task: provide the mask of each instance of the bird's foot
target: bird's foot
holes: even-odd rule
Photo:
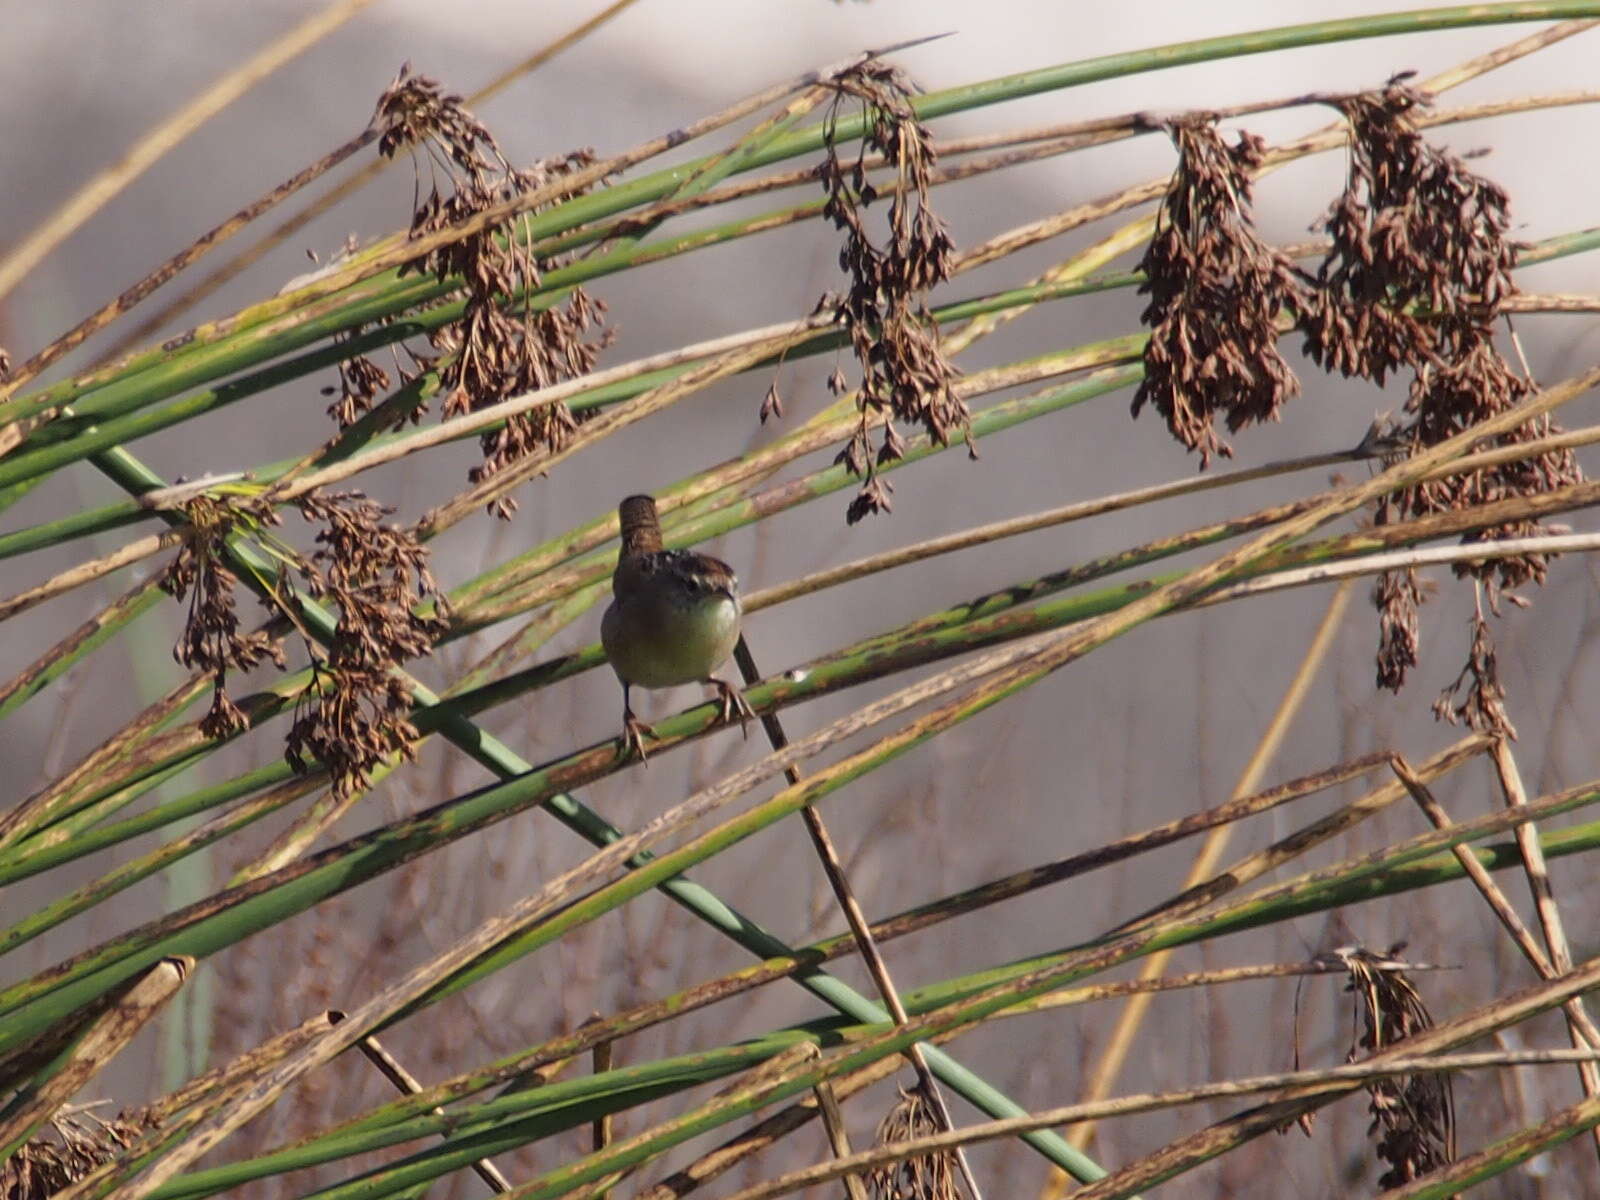
[[[625,712],[623,741],[625,752],[630,749],[638,754],[640,761],[647,764],[647,756],[644,744],[645,735],[655,740],[658,736],[652,726],[638,719],[631,711]]]
[[[744,736],[748,738],[748,720],[756,715],[739,688],[721,679],[710,678],[705,681],[717,689],[719,696],[721,721],[728,724],[737,716]]]

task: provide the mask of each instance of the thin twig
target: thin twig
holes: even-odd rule
[[[370,1033],[357,1042],[357,1048],[402,1095],[415,1095],[424,1090],[423,1085]],[[471,1164],[472,1170],[496,1193],[510,1192],[512,1185],[489,1158],[482,1158]],[[438,1116],[443,1114],[443,1108],[436,1108],[431,1111]]]
[[[821,1086],[808,1097],[768,1117],[706,1153],[637,1196],[634,1200],[678,1200],[799,1128],[821,1112],[825,1122],[829,1121],[826,1108],[820,1107]],[[821,1057],[817,1045],[805,1041],[770,1058],[715,1094],[723,1098],[758,1082],[777,1080],[798,1064],[810,1065]],[[849,1096],[896,1069],[897,1060],[891,1057],[871,1065],[879,1072],[869,1080],[856,1073],[844,1079],[827,1081],[827,1093],[836,1099]],[[843,1180],[852,1200],[857,1200],[858,1178],[847,1174]]]
[[[1466,874],[1537,973],[1544,979],[1553,979],[1571,967],[1570,962],[1559,970],[1540,948],[1527,927],[1489,873],[1469,847],[1460,844],[1451,850]],[[1443,830],[1452,826],[1453,822],[1424,780],[1419,777],[1403,756],[1396,754],[1391,759],[1391,768],[1435,828]],[[1600,1033],[1579,1000],[1575,999],[1564,1004],[1570,1030],[1580,1045],[1600,1049]],[[1531,825],[1517,825],[1518,833]]]
[[[10,1152],[101,1072],[174,997],[194,968],[195,958],[185,955],[167,955],[151,964],[130,980],[98,1000],[67,1014],[62,1027],[63,1037],[46,1036],[43,1043],[5,1062],[1,1090],[14,1093],[0,1115],[0,1146]],[[30,1081],[26,1076],[47,1063],[51,1065]]]
[[[153,602],[153,593],[159,588],[159,578],[152,577],[136,584],[83,622],[4,684],[0,684],[0,716],[6,715],[38,690],[61,662],[71,656],[85,652],[106,629],[118,627],[138,613],[145,604]],[[0,829],[5,825],[0,818]]]
[[[1458,86],[1557,43],[1600,26],[1600,19],[1575,19],[1557,23],[1507,44],[1473,57],[1422,82],[1420,86],[1427,91],[1435,93]]]
[[[505,494],[530,477],[546,471],[595,442],[673,404],[700,389],[785,350],[805,337],[797,332],[718,357],[609,410],[580,426],[561,448],[528,456],[490,475],[480,483],[431,510],[414,524],[413,533],[420,539],[431,538]],[[301,492],[309,486],[303,479],[288,491]],[[336,465],[316,474],[323,475],[339,471]]]
[[[0,601],[0,621],[8,619],[66,592],[171,548],[187,540],[193,533],[192,525],[170,529],[134,540],[103,556],[64,570],[43,583]]]
[[[1536,826],[1530,822],[1517,826],[1515,836],[1553,970],[1558,973],[1572,970],[1573,959]],[[1506,805],[1513,809],[1525,807],[1529,801],[1508,738],[1500,738],[1490,749]],[[1581,997],[1576,997],[1565,1007],[1570,1037],[1574,1046],[1600,1047],[1600,1034],[1589,1015]],[[1600,1095],[1600,1066],[1592,1063],[1580,1065],[1579,1072],[1585,1094],[1592,1099]],[[1596,1151],[1600,1155],[1600,1128],[1591,1131]]]
[[[31,795],[8,811],[0,814],[0,849],[7,847],[64,816],[82,787],[99,785],[110,768],[131,753],[139,743],[162,728],[168,720],[200,695],[211,684],[207,677],[197,673],[173,686],[166,694],[148,705],[119,731],[101,742],[67,773]]]
[[[802,817],[827,878],[864,961],[895,1025],[905,1025],[909,1018],[864,913],[854,895],[842,863],[817,807],[809,804],[802,808]],[[905,1052],[915,1071],[927,1101],[946,1131],[954,1128],[951,1114],[919,1044],[914,1044]],[[735,648],[735,659],[747,686],[759,682],[762,676],[742,634]],[[776,712],[767,712],[760,719],[773,749],[781,752],[789,743]],[[957,1152],[958,1167],[973,1199],[982,1200],[982,1193],[963,1153]],[[792,786],[799,786],[802,777],[796,765],[785,766],[784,776]]]
[[[1283,744],[1290,725],[1303,706],[1312,681],[1325,658],[1348,605],[1352,586],[1348,582],[1335,591],[1277,708],[1259,740],[1234,789],[1232,799],[1238,801],[1258,790],[1265,772]],[[1080,1091],[1085,1100],[1099,1100],[1111,1092],[1149,1011],[1151,999],[1147,994],[1134,997],[1123,1009],[1114,1028]],[[1196,887],[1212,876],[1236,826],[1224,823],[1211,831],[1196,853],[1183,886],[1185,890]],[[1163,950],[1150,955],[1140,968],[1140,979],[1152,979],[1164,974],[1173,951]],[[1095,1123],[1086,1121],[1072,1129],[1068,1140],[1080,1150],[1087,1149],[1094,1136]]]
[[[339,0],[311,16],[205,90],[182,109],[140,138],[115,164],[101,171],[72,197],[54,209],[47,221],[26,237],[0,262],[0,298],[10,293],[56,246],[179,142],[253,86],[349,20],[373,0]]]
[[[766,1200],[834,1179],[846,1171],[869,1169],[914,1157],[1087,1119],[1129,1115],[1217,1099],[1283,1089],[1356,1082],[1415,1073],[1560,1064],[1583,1061],[1600,1061],[1600,1051],[1553,1049],[1507,1053],[1495,1052],[1396,1058],[1374,1063],[1350,1063],[1312,1070],[1246,1077],[1161,1093],[1135,1094],[1102,1101],[1061,1106],[1024,1117],[984,1122],[953,1131],[889,1144],[855,1154],[851,1158],[802,1169],[733,1193],[727,1200]]]
[[[1584,552],[1600,549],[1600,533],[1498,539],[1453,546],[1424,548],[1366,555],[1345,561],[1265,574],[1253,579],[1219,588],[1195,600],[1195,607],[1207,607],[1255,595],[1407,567],[1492,561],[1500,558],[1532,554],[1554,554]]]
[[[0,930],[0,943],[9,951],[61,924],[70,917],[104,903],[112,896],[162,870],[166,865],[218,842],[263,817],[326,785],[328,772],[321,770],[305,776],[296,776],[240,802],[143,855],[118,864],[106,874],[52,900],[49,906]],[[37,854],[48,850],[49,846],[25,846],[23,850]],[[7,863],[11,869],[29,865],[26,857]],[[61,841],[46,839],[57,846]]]
[[[123,336],[105,355],[105,361],[113,361],[157,333],[175,317],[205,299],[325,213],[333,209],[391,165],[392,160],[377,158],[278,226]],[[572,45],[638,1],[616,0],[613,3],[502,73],[479,90],[468,95],[464,104],[475,106]]]
[[[349,158],[377,138],[379,130],[369,127],[294,175],[193,242],[29,358],[0,387],[0,401],[6,399],[62,357],[133,308],[138,303],[257,218]],[[346,0],[346,3],[366,4],[372,0]],[[47,419],[49,409],[34,420]]]
[[[1401,799],[1406,792],[1402,784],[1395,782],[1378,788],[1279,839],[1259,851],[1244,856],[1205,879],[1117,927],[1113,932],[1121,933],[1148,927],[1153,923],[1196,912],[1284,864],[1304,855],[1308,850],[1346,832]],[[1453,771],[1486,749],[1489,738],[1480,734],[1473,734],[1428,758],[1418,769],[1421,778],[1431,780]]]
[[[600,1152],[611,1145],[614,1116],[608,1111],[595,1118],[591,1126],[591,1142],[593,1151]],[[599,1075],[611,1070],[614,1063],[614,1039],[608,1039],[596,1043],[592,1050],[591,1070],[593,1074]],[[605,1200],[609,1193],[609,1184],[596,1193],[596,1200]],[[590,1024],[599,1021],[602,1015],[597,1012],[590,1017]]]
[[[1152,980],[1130,980],[1065,989],[1004,1009],[995,1016],[1009,1018],[1146,991],[1162,991],[1303,975],[1344,974],[1344,967],[1319,962],[1295,962],[1241,966]],[[639,1195],[635,1200],[681,1200],[685,1196],[810,1121],[817,1115],[817,1101],[808,1097],[781,1109]],[[890,1076],[898,1067],[897,1060],[888,1056],[830,1081],[834,1093],[843,1100]],[[929,1040],[943,1046],[964,1031],[945,1031]],[[1424,964],[1411,967],[1415,970],[1430,969]],[[844,1176],[847,1189],[853,1174]]]
[[[792,599],[870,575],[945,554],[1047,528],[1174,497],[1189,495],[1258,479],[1367,458],[1369,453],[1360,448],[1306,456],[1239,470],[1178,479],[1004,520],[908,545],[826,569],[751,593],[744,601],[745,610],[752,612],[781,604]],[[1600,429],[1594,430],[1595,439],[1600,441]]]
[[[833,1154],[838,1158],[848,1157],[853,1151],[848,1136],[839,1099],[833,1081],[825,1080],[819,1082],[813,1089],[817,1110],[820,1114]],[[852,1172],[842,1177],[849,1200],[869,1200],[865,1184],[859,1174]]]

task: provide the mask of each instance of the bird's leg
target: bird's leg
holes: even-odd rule
[[[725,723],[731,722],[737,716],[744,736],[748,738],[748,720],[756,715],[739,688],[723,680],[713,677],[705,679],[705,683],[716,688],[719,694],[721,719]]]
[[[656,739],[656,734],[652,726],[638,719],[631,709],[630,696],[631,685],[624,681],[624,748],[630,748],[637,752],[641,762],[648,763],[644,745],[645,734]]]

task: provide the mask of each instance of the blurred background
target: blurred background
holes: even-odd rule
[[[826,812],[867,912],[878,916],[1225,800],[1289,684],[1333,593],[1319,588],[1150,623],[828,801]],[[641,0],[476,110],[515,164],[585,146],[610,155],[795,74],[911,37],[950,35],[894,57],[926,89],[1191,38],[1383,11],[1389,4],[1290,0],[1136,0],[1127,4]],[[37,267],[0,307],[0,343],[21,359],[211,226],[360,129],[402,62],[466,94],[602,9],[596,3],[378,0],[188,137]],[[103,1079],[127,1105],[322,1008],[346,1006],[585,853],[582,844],[534,813],[421,860],[203,966],[198,997]],[[0,244],[14,243],[172,110],[320,6],[271,0],[79,0],[71,4],[7,4],[0,68],[13,100],[0,142]],[[894,511],[846,529],[842,492],[710,546],[753,589],[931,535],[1190,474],[1198,467],[1149,412],[1130,428],[1126,392],[984,442],[980,461],[943,454],[895,475]],[[742,963],[741,953],[659,897],[654,896],[455,999],[395,1036],[427,1081]],[[514,521],[468,520],[436,547],[435,571],[447,586],[616,504],[755,446],[825,405],[832,359],[818,356],[777,375],[787,410],[775,427],[756,420],[768,377],[741,376],[523,487]],[[1080,523],[899,570],[750,619],[749,643],[767,673],[944,605],[1319,486],[1298,477]],[[1304,92],[1374,87],[1403,69],[1425,77],[1531,31],[1514,25],[1315,47],[1088,86],[935,122],[941,138],[1150,109],[1220,107]],[[812,222],[595,283],[618,337],[602,365],[808,313],[842,279],[833,233]],[[1280,781],[1383,747],[1420,759],[1461,736],[1428,713],[1466,657],[1471,593],[1440,571],[1441,593],[1423,609],[1422,664],[1398,697],[1373,688],[1377,622],[1361,582],[1265,782]],[[1593,726],[1600,705],[1593,564],[1561,559],[1533,603],[1494,622],[1520,761],[1534,795],[1600,775]],[[1422,996],[1441,1015],[1532,975],[1462,884],[1417,898],[1180,953],[1172,970],[1305,957],[1352,941],[1471,969],[1421,977]],[[1004,920],[944,925],[889,948],[902,988],[1091,938],[1175,891],[1193,850],[1182,846],[1007,906]],[[131,650],[116,645],[0,727],[0,762],[19,797],[54,775],[180,676],[169,654],[179,615],[173,604],[144,619]],[[1595,112],[1580,106],[1444,127],[1431,134],[1510,190],[1519,238],[1534,240],[1596,224]],[[1126,1092],[1288,1067],[1296,1049],[1294,981],[1242,985],[1209,999],[1156,998],[1153,1028],[1117,1085]],[[940,189],[936,201],[959,247],[1171,170],[1171,144],[1154,135]],[[1031,1108],[1072,1102],[1116,1015],[1109,1004],[1013,1020],[959,1042],[958,1056]],[[1355,1098],[1326,1113],[1311,1139],[1292,1131],[1190,1177],[1196,1194],[1256,1196],[1372,1190],[1363,1105]],[[297,453],[325,424],[325,397],[301,384],[136,447],[158,472],[227,471]],[[807,845],[788,825],[721,857],[702,880],[794,942],[843,928]],[[163,332],[236,311],[338,252],[407,223],[413,178],[400,163]],[[1285,423],[1233,437],[1235,467],[1350,446],[1405,394],[1309,373]],[[531,762],[617,733],[622,705],[610,672],[592,672],[489,724]],[[622,828],[632,828],[762,748],[729,732],[592,788],[584,798]],[[15,955],[19,975],[212,889],[235,864],[200,856]],[[1041,308],[975,348],[966,370],[1134,330],[1143,302],[1125,291]],[[641,1035],[640,1059],[817,1015],[816,1001],[783,984]],[[1271,241],[1300,242],[1343,181],[1344,156],[1327,153],[1272,175],[1258,189],[1258,214]],[[1447,106],[1590,85],[1600,31],[1476,79],[1440,101]],[[398,773],[337,830],[342,837],[486,781],[479,768],[433,746],[416,770]],[[363,1067],[319,1075],[247,1132],[262,1148],[385,1096]],[[1463,1144],[1577,1097],[1571,1071],[1543,1071],[1519,1095],[1493,1082],[1457,1084]],[[358,484],[410,519],[459,489],[476,452],[467,443],[417,469],[408,460]],[[10,623],[0,648],[6,678],[129,584],[114,578]],[[1518,327],[1531,368],[1546,383],[1591,365],[1600,349],[1592,317],[1537,316]],[[1336,977],[1298,988],[1301,1062],[1337,1061],[1351,1037]],[[2,531],[118,496],[84,465],[59,475],[4,515]],[[950,284],[947,299],[1023,282],[1111,229],[1099,224]],[[1578,1140],[1515,1181],[1530,1196],[1600,1188],[1593,1150]],[[1046,1184],[1044,1161],[1010,1143],[975,1155],[992,1195],[1033,1194]],[[1192,1117],[1104,1125],[1091,1152],[1110,1166],[1178,1134]],[[1313,857],[1329,862],[1423,829],[1415,810],[1398,805]],[[1492,774],[1476,764],[1441,785],[1440,799],[1459,818],[1499,805]],[[1597,889],[1579,865],[1552,865],[1582,959]],[[1522,272],[1525,290],[1594,292],[1594,263],[1582,255]],[[0,562],[0,592],[9,595],[77,561],[74,548]],[[1298,808],[1240,829],[1225,858],[1255,850],[1307,819]],[[1274,141],[1326,124],[1324,110],[1274,113],[1242,123]],[[865,701],[854,691],[785,714],[794,737]],[[21,913],[54,895],[55,878],[13,886],[3,902]],[[441,653],[440,679],[497,642],[492,632]],[[595,640],[598,611],[563,633],[552,651]],[[645,699],[645,719],[694,702],[687,690]],[[851,1104],[863,1143],[884,1104],[867,1097]],[[231,769],[273,751],[264,743],[232,750]],[[1587,399],[1562,416],[1569,428],[1596,418]]]

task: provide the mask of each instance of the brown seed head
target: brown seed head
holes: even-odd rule
[[[1166,127],[1180,155],[1142,265],[1146,280],[1139,290],[1152,298],[1141,319],[1152,330],[1145,354],[1145,377],[1131,405],[1135,417],[1148,402],[1163,416],[1171,433],[1199,456],[1202,469],[1217,455],[1231,456],[1232,450],[1214,429],[1219,415],[1235,433],[1247,425],[1278,420],[1286,402],[1301,390],[1298,380],[1277,348],[1279,314],[1299,306],[1302,278],[1284,253],[1266,244],[1255,230],[1252,212],[1252,174],[1263,164],[1263,139],[1245,132],[1231,145],[1224,141],[1211,115],[1202,113],[1175,120]]]
[[[140,1112],[125,1112],[107,1121],[93,1114],[62,1110],[38,1133],[16,1149],[7,1161],[0,1165],[0,1195],[10,1200],[42,1200],[64,1190],[127,1148],[158,1122]]]
[[[566,261],[560,256],[541,258],[529,253],[526,223],[544,204],[420,255],[400,272],[424,272],[459,286],[466,295],[461,319],[428,335],[435,354],[420,356],[420,370],[438,370],[442,417],[456,417],[588,372],[611,336],[590,336],[603,322],[605,305],[577,288],[553,308],[534,304],[533,296],[545,271]],[[417,167],[417,203],[410,230],[417,237],[455,228],[477,214],[538,190],[593,163],[595,155],[585,148],[539,161],[526,170],[512,166],[485,125],[435,81],[403,70],[379,102],[376,119],[383,133],[379,151],[387,157],[408,149]],[[536,454],[559,450],[580,420],[561,402],[512,415],[479,439],[484,461],[468,473],[474,486]],[[349,395],[334,411],[341,421],[372,406],[363,396],[370,378],[342,376],[340,392]],[[501,494],[487,504],[492,514],[507,519],[517,506],[511,495]]]
[[[890,1164],[871,1170],[867,1176],[867,1185],[874,1200],[954,1200],[961,1195],[956,1182],[958,1165],[952,1152],[943,1151]],[[912,1090],[901,1089],[899,1100],[878,1125],[876,1142],[884,1146],[939,1132],[943,1129],[935,1110],[920,1087]]]
[[[270,507],[244,500],[200,494],[182,506],[192,531],[168,568],[160,586],[179,600],[189,599],[186,621],[173,652],[178,663],[212,674],[213,706],[198,728],[208,737],[224,738],[242,731],[249,724],[245,713],[228,697],[226,686],[229,669],[250,670],[266,659],[285,667],[281,639],[265,630],[242,631],[235,595],[238,579],[226,562],[228,539],[240,528],[258,528],[278,522]]]
[[[1374,1080],[1366,1086],[1372,1120],[1368,1135],[1376,1137],[1375,1154],[1388,1168],[1378,1181],[1381,1188],[1397,1187],[1453,1160],[1456,1152],[1453,1098],[1448,1074],[1427,1072]],[[1416,989],[1392,960],[1404,947],[1403,942],[1380,955],[1356,946],[1335,951],[1348,972],[1346,991],[1353,994],[1362,1031],[1347,1053],[1347,1061],[1357,1061],[1433,1026],[1433,1020]]]
[[[936,157],[930,132],[920,123],[910,102],[913,86],[892,67],[870,59],[832,77],[827,83],[836,93],[823,124],[827,153],[816,174],[829,196],[822,215],[845,235],[838,261],[851,280],[843,297],[823,297],[847,332],[862,372],[858,401],[860,418],[854,434],[836,459],[864,481],[847,512],[848,523],[890,508],[888,484],[878,477],[878,468],[902,458],[906,447],[895,422],[919,424],[934,443],[944,446],[956,435],[964,437],[973,456],[969,411],[953,387],[960,370],[943,354],[938,326],[927,305],[927,293],[950,277],[955,249],[945,226],[931,206],[932,168]],[[876,150],[897,170],[889,194],[888,237],[873,241],[865,212],[880,193],[867,174],[866,155]],[[859,104],[865,129],[853,162],[842,156],[835,138],[840,112]],[[881,441],[874,451],[873,434],[881,429]],[[843,378],[829,381],[837,395]]]
[[[1468,658],[1457,678],[1441,691],[1433,706],[1434,717],[1452,724],[1463,724],[1479,732],[1515,739],[1518,735],[1510,720],[1504,703],[1507,694],[1498,674],[1497,650],[1488,624],[1480,612],[1471,620],[1472,640]]]
[[[335,793],[343,797],[370,786],[373,771],[396,756],[414,760],[418,732],[410,719],[413,698],[397,669],[408,660],[427,654],[446,627],[444,599],[429,569],[427,552],[408,532],[383,522],[392,511],[357,492],[333,493],[312,492],[297,502],[303,517],[321,526],[316,538],[320,548],[297,565],[309,593],[338,611],[339,622],[323,656],[313,662],[314,684],[299,700],[285,746],[285,759],[297,770],[307,770],[314,761],[329,769]],[[434,603],[435,615],[419,612],[430,599]]]
[[[1308,356],[1325,369],[1384,383],[1392,373],[1412,373],[1405,421],[1392,437],[1386,464],[1400,461],[1459,434],[1523,401],[1535,387],[1506,361],[1493,337],[1503,301],[1518,290],[1511,272],[1518,258],[1508,197],[1501,187],[1471,171],[1462,159],[1424,140],[1415,117],[1432,99],[1399,76],[1383,88],[1336,101],[1350,128],[1350,160],[1346,186],[1321,223],[1331,246],[1297,315]],[[1572,452],[1556,449],[1532,458],[1413,484],[1378,502],[1377,525],[1549,492],[1582,479]],[[1379,684],[1397,689],[1417,657],[1416,573],[1384,577],[1374,595],[1381,613]],[[1490,642],[1476,633],[1467,670],[1435,708],[1441,717],[1499,730],[1505,722]],[[1457,565],[1454,574],[1482,581],[1492,610],[1504,592],[1546,578],[1546,556],[1526,555]],[[1542,438],[1558,427],[1543,415],[1489,440],[1492,447],[1512,446]],[[1526,519],[1465,535],[1464,542],[1523,536],[1538,531],[1538,521]],[[1459,686],[1468,689],[1459,704],[1452,698]]]

